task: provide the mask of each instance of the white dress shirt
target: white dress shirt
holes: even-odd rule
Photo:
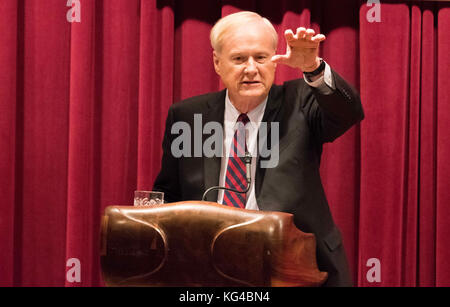
[[[246,209],[255,210],[259,210],[256,201],[254,185],[254,180],[256,172],[257,142],[258,131],[263,117],[268,97],[254,109],[247,113],[247,115],[250,121],[246,126],[246,141],[248,152],[252,155],[251,170],[251,185],[250,189],[247,193],[247,198]],[[234,106],[229,99],[228,90],[226,91],[224,121],[224,136],[223,151],[221,161],[221,165],[219,186],[225,186],[226,173],[231,143],[233,139],[236,127],[236,122],[240,114],[240,113]],[[218,203],[222,204],[223,198],[224,190],[219,190],[218,197]]]
[[[265,110],[268,98],[267,96],[266,99],[254,109],[247,113],[250,121],[246,126],[246,142],[248,150],[252,157],[251,168],[251,185],[250,189],[247,193],[246,209],[253,210],[259,210],[256,200],[254,184],[255,182],[258,132]],[[226,91],[224,120],[224,131],[223,150],[221,162],[219,185],[225,187],[225,182],[227,166],[231,143],[233,139],[236,127],[236,122],[240,114],[229,99],[228,90]],[[311,82],[304,75],[304,79],[307,84],[318,89],[323,95],[331,94],[335,88],[330,67],[326,62],[325,70],[322,76],[316,80]],[[219,190],[217,202],[221,204],[223,203],[224,190]]]

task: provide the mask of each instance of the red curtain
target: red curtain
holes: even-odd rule
[[[325,146],[321,172],[333,215],[342,232],[355,283],[362,286],[450,286],[450,247],[447,239],[450,235],[450,165],[446,160],[450,155],[450,138],[447,131],[450,120],[450,55],[450,7],[445,2],[415,1],[381,1],[380,22],[369,23],[366,16],[371,7],[364,1],[316,1],[310,0],[246,1],[182,1],[130,0],[80,0],[81,22],[67,22],[67,0],[1,0],[0,9],[0,286],[102,286],[99,261],[99,231],[101,214],[107,205],[131,205],[135,189],[150,189],[160,166],[162,134],[167,110],[173,102],[186,97],[220,89],[220,82],[213,69],[208,33],[217,18],[235,11],[253,10],[271,19],[280,35],[280,53],[285,50],[283,35],[284,29],[307,25],[328,36],[321,49],[322,55],[331,66],[360,90],[366,118],[334,143]],[[81,283],[66,281],[67,261],[71,258],[79,258],[81,266]],[[279,66],[275,83],[300,77],[295,70]],[[380,262],[380,281],[370,282],[371,262],[372,257]]]

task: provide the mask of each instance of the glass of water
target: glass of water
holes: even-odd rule
[[[149,206],[163,204],[164,202],[164,194],[163,192],[153,191],[135,191],[134,196],[134,206]]]

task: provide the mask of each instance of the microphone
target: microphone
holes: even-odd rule
[[[221,190],[226,190],[238,193],[247,193],[249,190],[251,186],[251,162],[252,158],[249,152],[247,151],[246,150],[245,155],[242,159],[246,166],[246,174],[247,188],[244,190],[240,191],[235,189],[219,186],[215,186],[211,187],[204,192],[202,199],[202,201],[205,201],[206,197],[206,195],[210,192],[214,190],[218,190],[223,189]]]

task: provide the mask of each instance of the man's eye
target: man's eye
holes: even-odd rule
[[[267,57],[268,56],[260,55],[262,56],[258,56],[257,59],[258,62],[262,62],[266,61]]]

